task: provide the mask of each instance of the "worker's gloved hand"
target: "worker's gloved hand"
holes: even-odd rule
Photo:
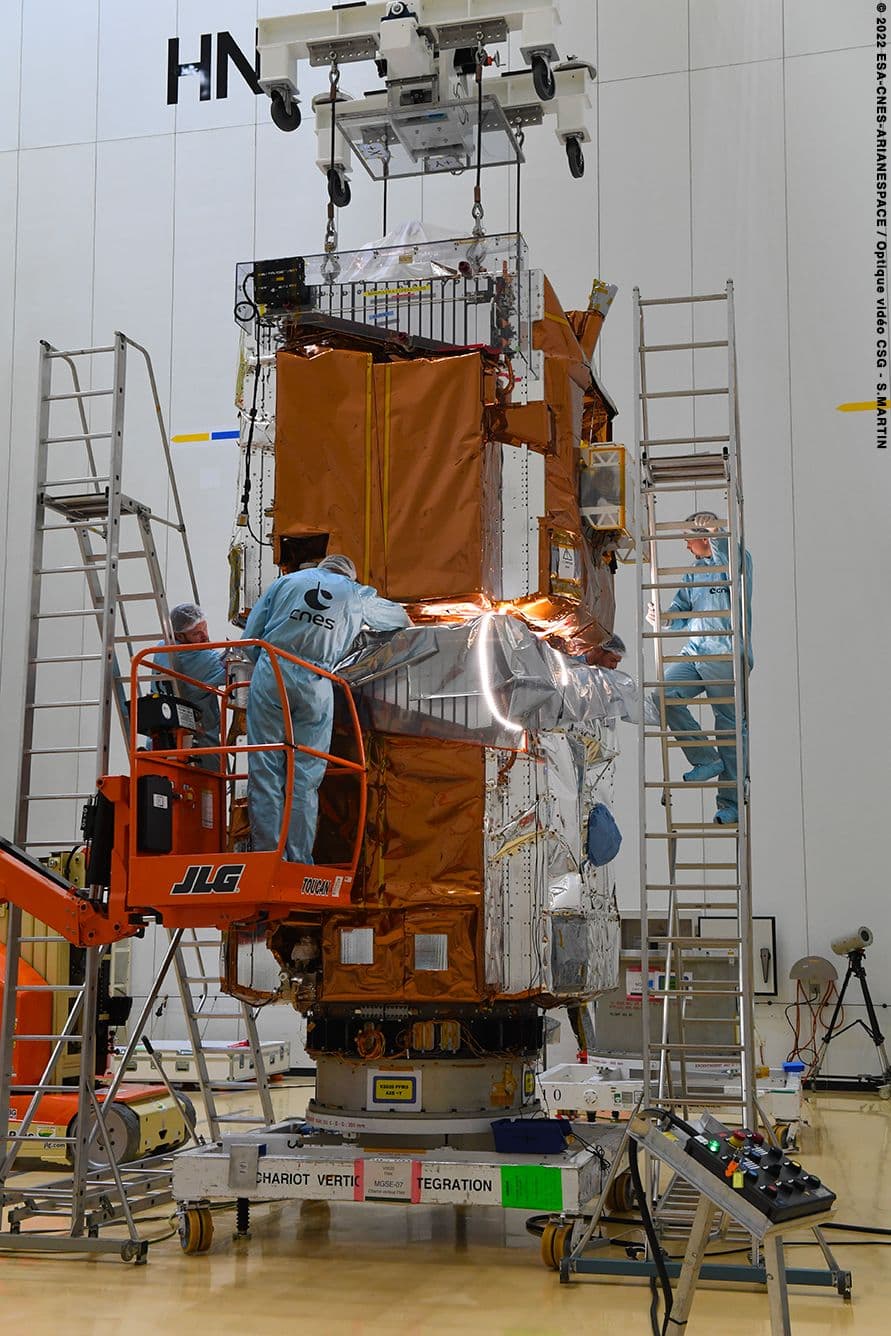
[[[646,616],[646,620],[652,627],[656,628],[657,616],[657,611],[655,603],[651,601],[648,605]]]

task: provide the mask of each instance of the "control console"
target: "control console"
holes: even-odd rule
[[[829,1209],[835,1201],[835,1194],[822,1183],[820,1178],[806,1171],[799,1162],[788,1158],[782,1148],[765,1146],[761,1133],[739,1128],[734,1130],[725,1129],[688,1137],[685,1151],[775,1223],[822,1212]]]

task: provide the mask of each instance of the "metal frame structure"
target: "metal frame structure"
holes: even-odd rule
[[[114,708],[127,735],[130,722],[121,659],[126,654],[126,669],[139,643],[172,638],[165,590],[154,538],[153,524],[165,525],[179,534],[192,594],[197,602],[197,586],[153,367],[147,349],[118,331],[111,346],[63,351],[41,342],[34,528],[22,754],[16,809],[16,842],[25,850],[59,849],[77,842],[70,827],[38,840],[34,813],[41,802],[77,805],[94,791],[48,792],[35,773],[34,757],[72,757],[80,776],[80,756],[95,758],[93,780],[108,772]],[[6,961],[0,1041],[0,1206],[8,1216],[1,1246],[56,1251],[120,1252],[126,1260],[144,1261],[148,1244],[136,1229],[135,1214],[170,1198],[170,1164],[147,1161],[120,1166],[96,1088],[94,1051],[100,970],[107,946],[87,947],[82,986],[31,985],[70,994],[69,1017],[58,1034],[39,1036],[17,1033],[16,1020],[22,938],[22,907],[10,901],[7,924]],[[166,468],[174,518],[157,515],[122,491],[128,352],[143,357]],[[78,1109],[73,1135],[63,1137],[73,1161],[71,1177],[34,1189],[18,1177],[15,1161],[27,1143],[42,1140],[30,1130],[44,1094],[73,1092],[72,1086],[52,1084],[53,1069],[69,1044],[79,1048]],[[16,1131],[10,1130],[14,1043],[51,1042],[51,1055],[37,1084],[15,1089],[32,1097]],[[46,654],[42,630],[55,618],[69,618],[86,632],[94,620],[100,637],[97,653]],[[45,746],[38,720],[49,709],[75,712],[80,739],[77,746]],[[45,596],[51,580],[79,575],[85,607],[57,607]],[[53,564],[45,535],[60,533],[74,536],[80,561],[75,564]],[[178,951],[181,934],[175,934],[152,992],[153,999],[171,962],[175,959],[189,1025],[194,1026],[192,1002],[186,1005],[186,973]],[[41,680],[44,668],[56,674],[61,666],[82,685],[74,699],[62,699]],[[25,1219],[48,1216],[67,1221],[66,1235],[21,1230]],[[149,603],[154,613],[149,633],[136,632],[127,609],[131,602]],[[146,587],[133,591],[122,587],[121,565],[129,560],[141,563]],[[83,388],[82,375],[101,374],[101,359],[114,359],[110,386]],[[60,432],[53,424],[57,403],[74,405],[76,430]],[[110,401],[110,420],[95,430],[92,418],[94,401]],[[113,1222],[127,1225],[127,1239],[100,1238],[100,1228]],[[60,471],[58,446],[70,457],[74,446],[84,462]],[[135,524],[136,542],[128,549],[121,540],[129,516]],[[131,1049],[139,1040],[150,1010],[148,1002],[134,1028]],[[124,1067],[103,1095],[111,1108]],[[53,372],[66,367],[70,380],[61,389]],[[267,1085],[264,1089],[264,1116],[271,1115]],[[96,672],[89,688],[82,687],[91,667]],[[98,1163],[93,1148],[96,1141],[105,1163]]]
[[[637,567],[640,618],[645,602],[677,587],[682,576],[696,566],[662,559],[666,545],[676,546],[690,535],[677,508],[690,509],[690,495],[717,494],[727,509],[726,527],[710,536],[728,540],[728,569],[715,567],[715,574],[729,585],[729,613],[716,617],[729,625],[701,635],[731,639],[732,652],[699,656],[726,665],[721,697],[702,695],[683,702],[696,707],[728,703],[734,706],[737,776],[733,785],[739,821],[717,827],[705,816],[692,823],[677,819],[678,791],[718,792],[729,783],[718,779],[691,784],[671,775],[671,756],[683,745],[709,747],[729,735],[707,728],[708,740],[678,739],[666,722],[665,664],[682,659],[677,643],[689,634],[672,626],[683,614],[658,614],[654,629],[639,633],[639,672],[643,691],[652,690],[660,711],[657,728],[645,723],[640,732],[641,995],[659,1002],[659,1036],[654,1039],[648,1001],[642,1003],[642,1044],[645,1099],[680,1108],[736,1105],[745,1126],[757,1126],[754,1037],[751,869],[745,721],[748,717],[748,667],[745,616],[747,598],[732,282],[724,292],[680,298],[644,299],[634,289],[636,438],[640,498]],[[660,343],[647,343],[645,308],[664,306],[693,311],[700,302],[725,303],[726,338],[697,340],[693,331]],[[655,401],[699,398],[703,396],[726,398],[726,427],[708,434],[656,435]],[[736,947],[737,976],[734,980],[700,979],[684,968],[691,953],[728,942]],[[736,915],[738,936],[720,941],[681,935],[680,916],[718,908]],[[694,384],[676,389],[650,389],[649,373],[655,356],[690,352]],[[695,1040],[696,1003],[705,997],[729,1003],[728,1038],[715,1044]],[[696,386],[697,354],[707,349],[726,349],[727,385]],[[696,1069],[739,1079],[739,1094],[713,1093],[695,1079]],[[658,791],[665,814],[664,829],[653,830],[648,799]],[[651,959],[665,973],[661,988],[648,989]],[[648,641],[655,651],[655,674],[650,673],[645,651]],[[662,920],[656,953],[652,948],[654,919]],[[650,1089],[652,1071],[658,1071],[655,1090]]]

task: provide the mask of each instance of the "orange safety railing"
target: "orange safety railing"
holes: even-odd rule
[[[154,760],[162,758],[180,760],[209,755],[224,757],[271,751],[284,751],[286,758],[285,790],[282,823],[275,852],[279,860],[283,858],[293,802],[293,783],[296,752],[326,760],[328,767],[326,774],[353,773],[358,778],[360,792],[356,832],[350,866],[351,875],[355,876],[362,844],[367,806],[367,781],[364,742],[355,703],[349,684],[341,677],[262,640],[244,639],[237,641],[160,645],[138,651],[131,662],[130,767],[133,779]],[[223,687],[216,687],[161,664],[156,664],[150,672],[141,674],[140,670],[158,656],[207,650],[245,649],[252,647],[266,652],[276,680],[284,725],[284,741],[256,744],[230,745],[221,743],[227,732],[227,713],[232,693],[249,685],[247,681],[228,683]],[[136,705],[140,681],[156,681],[159,677],[181,681],[220,698],[220,747],[162,748],[147,750],[139,748]],[[346,700],[359,760],[355,761],[295,743],[291,713],[280,660],[284,660],[330,681],[342,690]],[[230,784],[247,777],[248,771],[220,771],[222,780]],[[130,829],[130,858],[136,856],[136,826],[134,822]]]

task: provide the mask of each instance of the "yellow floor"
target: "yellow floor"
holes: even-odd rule
[[[290,1203],[254,1208],[250,1242],[232,1242],[232,1212],[217,1215],[214,1245],[207,1256],[184,1257],[175,1236],[151,1247],[148,1266],[136,1268],[111,1257],[58,1259],[31,1255],[0,1255],[0,1311],[3,1331],[28,1336],[121,1333],[154,1336],[159,1332],[247,1336],[262,1332],[299,1331],[329,1336],[465,1336],[583,1336],[588,1332],[649,1333],[648,1293],[643,1282],[612,1283],[584,1276],[565,1286],[540,1264],[537,1241],[517,1231],[506,1232],[504,1214],[492,1208],[461,1213],[454,1209],[333,1204],[329,1214]],[[838,1193],[838,1220],[891,1228],[891,1103],[835,1095],[818,1097],[802,1140],[801,1159]],[[846,1332],[891,1334],[891,1248],[851,1246],[850,1235],[831,1236],[840,1264],[854,1272],[854,1298],[847,1304],[831,1290],[796,1290],[791,1297],[793,1330],[799,1336]],[[701,1288],[687,1330],[690,1336],[760,1336],[769,1333],[766,1296],[760,1291]],[[788,1251],[796,1265],[820,1266],[819,1250],[800,1246]],[[306,1092],[277,1090],[275,1103],[296,1110]],[[151,1226],[159,1236],[168,1228],[161,1219]]]

